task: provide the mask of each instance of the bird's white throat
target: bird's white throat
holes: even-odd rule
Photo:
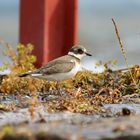
[[[68,52],[68,56],[69,55],[73,56],[81,60],[85,55],[86,54],[76,54],[72,52]]]

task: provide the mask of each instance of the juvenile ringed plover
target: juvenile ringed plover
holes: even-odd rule
[[[78,72],[81,65],[81,59],[85,56],[92,56],[91,54],[87,53],[86,49],[83,46],[79,45],[74,45],[69,51],[67,55],[57,58],[49,62],[45,65],[38,69],[34,71],[22,74],[19,76],[22,77],[29,76],[38,78],[50,81],[60,81],[69,79],[75,76],[77,72]]]

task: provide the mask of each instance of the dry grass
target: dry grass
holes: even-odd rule
[[[113,62],[104,63],[105,71],[101,73],[96,74],[89,71],[84,71],[78,72],[75,77],[66,81],[61,82],[58,89],[56,82],[51,82],[45,81],[35,78],[25,77],[22,78],[18,77],[18,74],[26,72],[35,69],[34,64],[36,57],[32,53],[33,47],[31,44],[25,45],[20,44],[17,46],[17,50],[13,50],[9,45],[5,44],[7,48],[5,55],[9,57],[13,63],[12,65],[9,65],[11,72],[10,74],[4,77],[1,77],[0,92],[7,95],[23,96],[27,95],[32,99],[26,103],[29,108],[29,111],[33,117],[34,111],[34,105],[37,105],[41,103],[46,106],[47,110],[51,112],[67,111],[76,112],[87,114],[91,114],[98,113],[102,112],[102,105],[108,103],[120,103],[123,96],[128,95],[139,94],[140,80],[140,66],[134,66],[130,68],[128,66],[128,62],[120,36],[115,21],[112,19],[119,42],[120,43],[121,51],[125,59],[127,65],[127,69],[120,71],[112,71],[108,66]],[[2,109],[8,110],[6,107],[2,106]],[[24,106],[24,102],[22,105]],[[6,68],[7,64],[5,67]],[[39,102],[38,100],[39,97]]]
[[[123,56],[128,70],[130,74],[130,76],[132,79],[134,84],[139,88],[134,77],[133,76],[131,72],[131,70],[129,70],[128,58],[127,57],[124,47],[123,43],[121,39],[119,31],[116,23],[114,19],[112,17],[112,21],[114,25],[116,34],[120,45],[120,49]]]

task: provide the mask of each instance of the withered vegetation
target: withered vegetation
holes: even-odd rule
[[[34,65],[36,58],[32,53],[33,49],[33,45],[29,44],[26,45],[20,44],[17,46],[17,50],[12,49],[6,42],[5,45],[7,49],[4,53],[12,61],[12,65],[5,63],[1,70],[2,70],[8,67],[11,71],[9,75],[5,76],[1,76],[0,88],[0,92],[5,95],[15,95],[18,99],[26,95],[32,98],[26,102],[26,105],[22,103],[23,106],[30,106],[29,110],[33,115],[33,107],[36,105],[42,104],[47,107],[47,111],[54,112],[64,111],[79,112],[77,113],[91,114],[98,113],[104,111],[102,107],[103,104],[122,103],[125,96],[139,96],[140,90],[140,66],[136,65],[137,66],[128,67],[128,63],[126,53],[125,53],[123,44],[121,41],[117,26],[113,18],[112,19],[120,46],[122,54],[125,59],[127,67],[126,69],[116,70],[114,71],[109,68],[109,64],[116,62],[114,61],[110,61],[106,63],[102,63],[105,69],[103,73],[95,73],[88,71],[79,71],[75,77],[66,81],[62,81],[58,86],[56,82],[51,82],[35,78],[27,77],[18,77],[19,74],[30,71],[35,69]],[[3,110],[8,110],[8,107],[1,105],[0,108]],[[13,109],[11,105],[9,110]]]
[[[30,43],[26,46],[19,44],[16,51],[12,49],[9,45],[7,51],[5,51],[5,55],[9,57],[12,60],[13,64],[9,66],[11,72],[9,75],[5,76],[1,79],[0,92],[6,95],[23,96],[27,95],[32,98],[28,102],[29,110],[32,115],[32,106],[37,105],[34,100],[37,99],[38,104],[42,103],[46,107],[48,111],[52,112],[65,111],[77,112],[87,114],[91,114],[100,112],[104,111],[101,106],[106,103],[118,103],[122,102],[123,96],[130,95],[139,95],[139,91],[138,87],[140,87],[140,66],[134,66],[129,69],[113,71],[109,69],[109,65],[111,61],[109,63],[104,63],[105,71],[101,73],[93,73],[89,71],[79,71],[75,77],[66,81],[62,81],[58,86],[55,82],[51,82],[29,77],[23,77],[21,78],[17,76],[20,74],[35,69],[34,63],[36,59],[32,54],[33,47]],[[8,106],[1,105],[1,110],[8,110]],[[135,78],[136,86],[130,75],[130,70],[134,80]],[[13,109],[14,104],[9,110]]]

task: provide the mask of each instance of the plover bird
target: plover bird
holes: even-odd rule
[[[69,51],[67,55],[57,58],[49,62],[45,65],[38,69],[34,71],[22,74],[19,76],[22,77],[29,76],[38,78],[50,81],[61,81],[69,79],[75,76],[77,72],[78,72],[81,65],[81,59],[85,56],[92,56],[91,54],[87,53],[86,49],[83,46],[79,45],[74,45]]]

